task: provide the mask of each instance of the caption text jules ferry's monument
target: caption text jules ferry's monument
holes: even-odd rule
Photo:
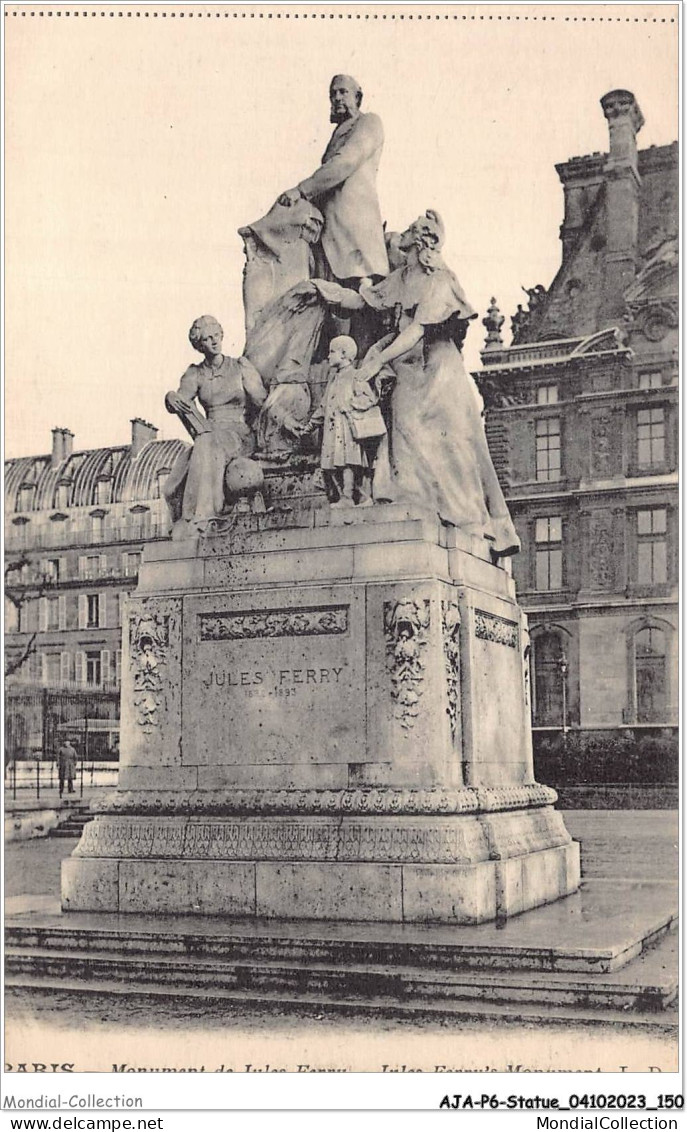
[[[398,234],[384,231],[375,182],[384,139],[379,117],[361,110],[362,92],[353,78],[336,75],[329,89],[334,130],[319,169],[283,194],[263,218],[239,230],[245,245],[245,348],[239,360],[222,355],[222,329],[210,315],[196,319],[188,337],[203,360],[188,367],[165,405],[182,419],[193,441],[166,481],[173,526],[171,542],[149,547],[124,621],[121,766],[118,789],[103,801],[62,873],[64,909],[368,921],[473,923],[512,915],[573,892],[579,885],[579,855],[553,805],[555,793],[533,781],[528,694],[526,625],[504,564],[519,545],[491,462],[476,401],[462,363],[461,346],[474,312],[442,255],[443,224],[431,209]]]

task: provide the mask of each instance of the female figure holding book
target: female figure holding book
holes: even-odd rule
[[[172,515],[175,538],[192,534],[195,526],[222,513],[227,499],[227,480],[254,492],[262,485],[261,466],[249,459],[256,447],[248,416],[251,406],[260,406],[267,396],[259,373],[245,357],[235,359],[221,354],[223,330],[213,316],[204,316],[194,321],[188,334],[193,347],[203,354],[203,362],[189,366],[181,378],[179,389],[168,393],[165,402],[167,410],[178,415],[194,440],[194,444],[178,458],[166,482],[164,493]],[[200,414],[194,403],[197,398],[206,416]]]

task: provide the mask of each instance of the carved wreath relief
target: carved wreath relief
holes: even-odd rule
[[[442,601],[442,631],[448,701],[448,712],[450,723],[452,739],[456,738],[458,718],[460,709],[460,659],[459,646],[460,616],[458,604],[452,601]]]
[[[150,734],[160,723],[158,712],[161,704],[163,683],[161,670],[166,665],[169,640],[169,616],[157,613],[143,613],[132,616],[129,621],[131,667],[133,682],[133,699],[137,721],[145,734]]]
[[[430,607],[429,598],[417,601],[411,600],[384,603],[384,623],[387,667],[391,676],[391,694],[396,706],[395,715],[405,730],[411,729],[419,712],[419,699],[422,694],[425,665],[423,651],[426,647],[430,620]]]

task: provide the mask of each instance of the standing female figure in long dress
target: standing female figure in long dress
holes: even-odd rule
[[[476,317],[454,274],[439,255],[445,231],[437,213],[428,210],[403,233],[398,244],[407,261],[378,284],[361,287],[359,294],[339,287],[334,295],[331,282],[317,289],[326,301],[335,301],[347,308],[397,312],[398,332],[387,346],[373,347],[359,367],[359,379],[373,380],[384,366],[390,364],[396,379],[391,398],[391,425],[388,443],[383,440],[374,470],[374,500],[407,503],[438,513],[441,519],[467,533],[488,539],[494,556],[507,556],[518,552],[520,544],[491,460],[477,400],[464,366],[460,349],[469,320]]]

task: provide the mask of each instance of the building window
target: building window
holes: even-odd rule
[[[49,686],[57,686],[60,684],[61,672],[61,659],[59,653],[42,653],[42,684]]]
[[[544,591],[560,590],[562,586],[562,521],[560,516],[536,518],[535,529],[536,556],[535,563],[536,568],[535,589]]]
[[[59,582],[61,574],[61,566],[62,564],[60,559],[47,559],[44,564],[44,573],[47,580],[54,583]]]
[[[548,405],[558,403],[558,388],[557,384],[548,384],[537,387],[537,404],[542,405]]]
[[[89,556],[82,556],[79,561],[80,569],[80,576],[87,579],[94,579],[98,577],[100,572],[100,555],[91,555]]]
[[[87,597],[87,605],[86,628],[98,628],[100,623],[99,617],[100,603],[100,598],[98,594],[89,594]]]
[[[67,482],[58,484],[55,495],[55,506],[58,508],[68,508],[70,504],[70,498],[71,484]]]
[[[664,631],[654,627],[648,627],[640,630],[636,635],[634,652],[637,723],[659,722],[665,720],[666,710],[666,643]]]
[[[640,468],[654,467],[663,465],[665,461],[665,409],[661,406],[639,410],[637,414],[637,461]]]
[[[102,674],[101,655],[100,651],[87,651],[85,654],[86,664],[85,668],[86,678],[86,684],[92,686],[100,686],[102,679]]]
[[[60,601],[59,597],[51,597],[46,600],[47,613],[46,626],[47,631],[57,630],[61,627],[60,622]]]
[[[123,555],[123,565],[125,575],[134,575],[138,573],[140,565],[141,556],[140,552],[125,552]]]
[[[96,482],[95,502],[98,504],[106,504],[111,502],[111,480],[107,479],[101,479]]]
[[[560,633],[546,632],[538,636],[532,641],[532,655],[534,670],[534,726],[546,726],[561,727],[565,725],[564,714],[563,682],[566,678],[566,667]]]
[[[108,596],[108,604],[109,608],[108,613],[108,627],[121,627],[121,594],[118,592],[111,592]]]
[[[658,372],[647,372],[639,375],[639,389],[654,389],[662,387],[662,374],[659,370]]]
[[[657,508],[637,511],[637,581],[642,585],[662,584],[667,582],[667,508]]]
[[[155,482],[154,498],[164,498],[163,493],[164,485],[169,475],[169,469],[162,469],[157,474]]]
[[[35,485],[31,484],[21,485],[18,493],[17,506],[17,511],[22,511],[31,510],[33,505],[35,489]]]
[[[90,516],[91,534],[95,541],[99,541],[103,539],[105,534],[105,515],[96,514]]]
[[[536,422],[536,478],[538,482],[547,482],[559,480],[561,475],[561,449],[560,420],[556,418],[545,418]]]

